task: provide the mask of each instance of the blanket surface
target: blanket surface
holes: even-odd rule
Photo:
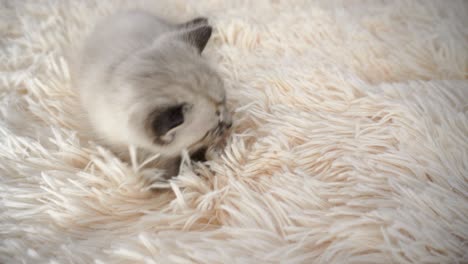
[[[468,263],[468,2],[463,0],[328,1],[298,0],[83,0],[0,0],[0,263],[434,263]],[[208,16],[215,32],[203,54],[222,75],[228,91],[229,105],[234,111],[234,130],[220,156],[202,164],[183,163],[181,176],[171,181],[169,190],[150,192],[142,179],[158,172],[135,154],[130,162],[121,160],[86,136],[76,117],[77,98],[70,81],[70,57],[99,19],[119,9],[143,8],[174,22],[182,22],[197,16]]]

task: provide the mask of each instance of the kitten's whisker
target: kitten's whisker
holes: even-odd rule
[[[149,158],[143,161],[140,165],[139,167],[138,165],[138,170],[140,170],[150,163],[156,160],[160,157],[160,154],[156,154],[149,157]]]

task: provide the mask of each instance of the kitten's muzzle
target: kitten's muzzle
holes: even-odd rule
[[[230,129],[232,126],[232,121],[229,121],[225,122],[220,122],[220,126],[224,128],[225,129]]]
[[[232,127],[232,121],[220,121],[216,129],[216,134],[221,135],[223,134]]]

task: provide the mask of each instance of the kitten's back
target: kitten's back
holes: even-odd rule
[[[133,11],[126,11],[115,14],[102,21],[94,30],[84,48],[85,52],[81,62],[82,65],[87,65],[105,61],[111,63],[120,60],[132,53],[148,46],[157,38],[163,34],[175,29],[175,28],[156,17],[143,11]]]

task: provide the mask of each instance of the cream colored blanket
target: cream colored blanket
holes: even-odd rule
[[[339,263],[468,263],[468,2],[463,0],[439,1],[414,1],[210,0],[191,1],[177,0],[128,1],[100,0],[73,1],[57,0],[1,0],[0,8],[0,263]],[[181,176],[171,182],[171,190],[156,192],[146,191],[142,178],[158,171],[136,156],[131,162],[121,161],[86,137],[76,117],[76,98],[71,88],[68,57],[99,18],[117,10],[140,7],[177,22],[201,15],[209,17],[216,30],[204,54],[220,71],[228,88],[229,104],[235,112],[234,132],[221,156],[203,165],[184,165]]]

